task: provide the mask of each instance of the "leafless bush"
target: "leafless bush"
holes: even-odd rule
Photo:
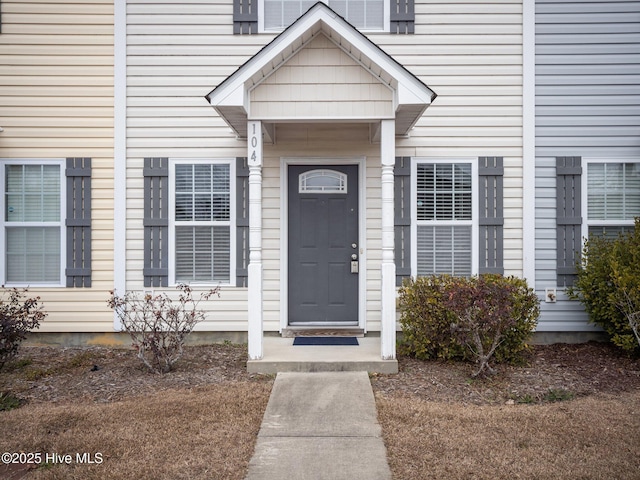
[[[119,296],[112,290],[108,304],[116,313],[124,329],[131,337],[133,346],[137,351],[137,355],[149,369],[157,373],[164,373],[169,372],[182,355],[185,339],[199,322],[203,321],[206,313],[197,307],[202,300],[207,300],[214,295],[219,295],[219,287],[203,292],[198,300],[193,299],[191,286],[181,284],[176,287],[181,292],[176,303],[164,292],[153,295],[146,293],[142,298],[138,292],[126,292],[124,296]]]
[[[618,308],[620,309],[626,318],[631,329],[637,341],[639,348],[640,346],[640,288],[630,291],[623,288],[619,291],[619,297],[617,303]]]
[[[21,343],[26,337],[27,333],[34,329],[39,328],[40,323],[47,315],[44,311],[42,305],[37,304],[41,298],[37,297],[26,298],[27,289],[8,288],[4,290],[2,299],[0,297],[0,368],[17,353]]]

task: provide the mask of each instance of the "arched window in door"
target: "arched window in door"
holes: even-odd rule
[[[318,169],[305,172],[299,175],[299,193],[347,193],[347,175],[338,171],[323,169]]]

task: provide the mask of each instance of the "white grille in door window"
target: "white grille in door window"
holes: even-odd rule
[[[330,170],[313,170],[300,174],[299,179],[299,193],[347,193],[347,175],[338,171]]]

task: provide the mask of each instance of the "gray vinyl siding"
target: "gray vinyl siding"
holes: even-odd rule
[[[536,289],[541,299],[545,288],[557,288],[556,179],[556,158],[565,156],[588,157],[640,157],[640,1],[577,1],[536,0],[536,266]],[[587,323],[587,317],[579,303],[568,300],[559,288],[557,304],[543,303],[539,331],[573,331],[594,329]]]

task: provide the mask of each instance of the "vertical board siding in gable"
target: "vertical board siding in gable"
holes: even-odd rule
[[[65,223],[66,227],[67,259],[66,271],[66,287],[91,287],[91,261],[92,257],[91,248],[91,158],[67,158],[65,172],[67,180],[67,209]]]
[[[503,197],[503,177],[504,173],[503,158],[499,157],[480,157],[478,173],[479,177],[479,252],[480,256],[478,269],[478,273],[495,273],[504,274],[503,257],[504,242],[503,237],[504,214]]]
[[[262,119],[287,119],[297,114],[308,119],[318,118],[325,119],[386,117],[394,114],[394,103],[392,90],[321,33],[294,55],[272,75],[267,78],[250,91],[251,115]]]
[[[168,158],[144,158],[144,165],[144,232],[144,287],[168,287],[168,255],[169,251],[168,218],[169,175],[168,170]]]
[[[396,157],[394,172],[394,209],[395,217],[394,221],[395,235],[395,253],[396,275],[396,285],[401,286],[404,279],[411,277],[411,167],[411,157]]]

